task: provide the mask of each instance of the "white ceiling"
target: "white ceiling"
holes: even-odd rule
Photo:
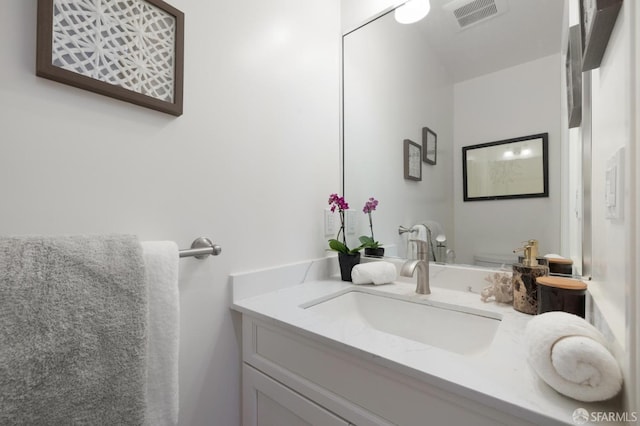
[[[506,0],[508,12],[461,30],[452,14],[443,9],[443,5],[453,0],[431,0],[431,11],[427,17],[415,25],[420,25],[425,33],[426,40],[439,55],[453,77],[454,81],[458,82],[561,52],[563,43],[563,26],[567,21],[565,14],[566,0]]]

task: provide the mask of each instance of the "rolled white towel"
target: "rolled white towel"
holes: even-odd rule
[[[549,385],[560,393],[580,401],[590,402],[607,400],[618,394],[622,387],[623,379],[619,365],[607,347],[607,343],[603,335],[594,327],[581,317],[563,312],[549,312],[534,317],[527,325],[525,335],[529,362],[538,375]]]
[[[351,276],[353,284],[370,284],[372,283],[376,285],[394,282],[397,277],[396,267],[392,263],[383,261],[377,261],[366,263],[358,264],[353,267]]]

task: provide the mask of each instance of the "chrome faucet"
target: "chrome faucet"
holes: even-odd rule
[[[408,241],[416,243],[416,252],[417,258],[418,260],[422,260],[426,262],[430,261],[429,247],[429,243],[427,241],[416,239],[411,239]]]
[[[429,283],[429,260],[428,245],[426,241],[412,239],[411,241],[417,243],[417,249],[418,259],[406,261],[401,268],[400,275],[406,277],[412,277],[417,269],[417,279],[416,294],[431,294]]]

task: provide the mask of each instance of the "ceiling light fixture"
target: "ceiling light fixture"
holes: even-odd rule
[[[430,12],[430,5],[429,0],[408,0],[407,2],[395,9],[395,17],[396,21],[402,24],[409,24],[414,23],[424,18]]]

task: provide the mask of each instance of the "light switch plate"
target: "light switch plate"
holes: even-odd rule
[[[357,225],[358,220],[356,215],[358,211],[351,209],[345,211],[345,222],[346,231],[347,235],[352,235],[356,233]]]
[[[325,236],[331,236],[335,237],[338,231],[339,227],[339,215],[337,212],[333,212],[328,208],[324,210],[324,230]]]
[[[623,220],[623,214],[624,180],[624,147],[621,147],[607,162],[605,173],[605,198],[606,218],[613,220]]]

